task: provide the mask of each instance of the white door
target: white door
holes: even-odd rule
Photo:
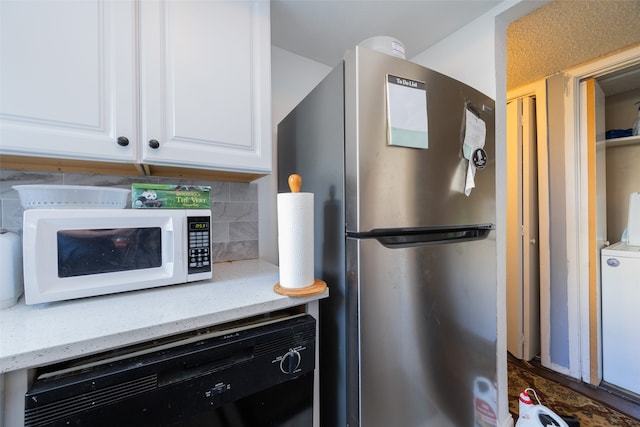
[[[523,123],[522,130],[523,137],[522,150],[522,203],[523,207],[522,218],[523,277],[522,279],[525,298],[523,302],[523,328],[524,332],[523,355],[524,360],[530,360],[540,353],[540,258],[539,254],[538,185],[538,168],[536,122],[536,100],[532,97],[522,98],[523,105],[522,112]]]
[[[136,70],[136,28],[134,3],[130,1],[109,1],[85,0],[81,1],[0,1],[0,127],[0,151],[4,154],[112,161],[134,161],[137,156],[137,88],[135,84]]]
[[[517,358],[530,360],[540,353],[540,295],[538,217],[538,181],[535,97],[527,96],[510,101],[507,106],[507,177],[508,181],[507,200],[507,350]]]
[[[581,331],[582,353],[587,355],[581,364],[581,374],[584,381],[595,385],[599,384],[602,377],[601,363],[602,359],[601,340],[601,269],[600,256],[602,248],[608,245],[607,239],[606,190],[606,151],[605,128],[605,95],[595,79],[588,79],[580,83],[580,88],[585,116],[582,125],[586,140],[584,161],[587,167],[586,182],[587,195],[586,206],[587,215],[586,230],[588,253],[588,263],[583,267],[588,273],[588,289],[584,289],[583,306],[589,308],[582,311]]]
[[[142,120],[142,162],[148,164],[214,168],[220,170],[269,172],[271,167],[270,60],[270,18],[268,1],[169,1],[156,0],[141,2],[142,34],[141,38]]]

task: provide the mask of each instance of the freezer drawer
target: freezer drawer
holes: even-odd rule
[[[358,328],[351,328],[351,351],[358,351],[360,367],[350,370],[350,374],[358,374],[359,378],[352,378],[351,384],[359,387],[359,413],[361,426],[416,426],[420,425],[457,426],[474,425],[474,403],[479,399],[474,394],[474,384],[495,384],[495,356],[496,352],[495,233],[491,232],[488,238],[475,241],[414,247],[385,247],[376,239],[348,239],[348,252],[357,251],[360,256],[355,264],[349,264],[349,278],[359,280],[349,283],[351,304],[358,304]]]

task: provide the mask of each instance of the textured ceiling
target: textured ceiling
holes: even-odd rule
[[[507,31],[507,88],[512,89],[564,70],[630,47],[640,44],[640,0],[583,0],[577,1],[555,0],[511,24]],[[634,74],[630,79],[640,82],[640,74]]]

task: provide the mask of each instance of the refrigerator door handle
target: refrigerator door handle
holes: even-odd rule
[[[485,239],[489,234],[495,228],[494,224],[478,224],[476,225],[455,226],[447,227],[409,228],[379,229],[375,229],[368,232],[363,232],[357,233],[351,232],[347,232],[347,237],[363,239],[376,239],[384,246],[391,249],[464,242]]]

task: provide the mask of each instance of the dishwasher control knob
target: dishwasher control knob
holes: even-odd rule
[[[291,374],[295,372],[299,368],[301,360],[301,354],[296,350],[292,349],[286,353],[282,358],[280,362],[280,368],[283,373],[287,374]]]

